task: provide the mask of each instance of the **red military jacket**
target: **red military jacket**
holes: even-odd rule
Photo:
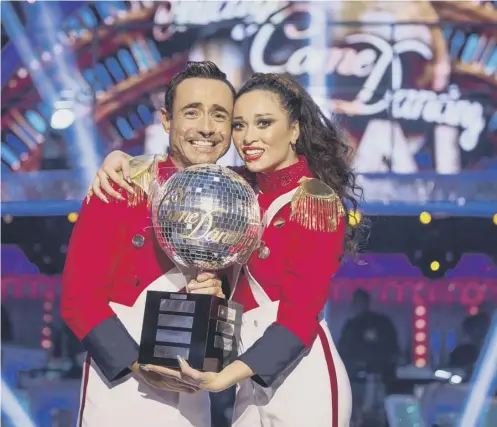
[[[280,301],[276,322],[267,329],[262,337],[239,358],[258,374],[253,379],[263,386],[270,386],[286,368],[308,348],[312,346],[319,332],[319,314],[324,308],[330,292],[331,278],[339,268],[342,255],[345,226],[343,205],[334,191],[322,182],[313,178],[303,155],[298,163],[273,173],[257,174],[257,182],[259,189],[259,203],[263,214],[278,197],[299,187],[291,202],[280,209],[267,226],[262,237],[265,254],[256,250],[249,259],[248,266],[251,274],[272,301]],[[244,312],[258,307],[246,277],[242,276],[236,288],[233,299],[244,305]]]
[[[71,236],[62,281],[61,315],[70,328],[83,343],[87,351],[109,381],[116,379],[128,372],[127,368],[138,358],[138,346],[116,316],[109,303],[113,302],[131,307],[145,288],[159,277],[174,267],[172,261],[162,252],[155,239],[150,214],[145,195],[139,185],[135,185],[136,195],[128,195],[126,191],[120,191],[124,200],[111,199],[108,204],[91,195],[83,202],[79,217]],[[169,158],[168,159],[158,165],[160,177],[166,179],[177,170]],[[150,167],[143,171],[149,176],[138,173],[135,182],[150,180]]]
[[[329,291],[331,277],[339,267],[344,235],[343,206],[334,192],[318,180],[306,179],[312,177],[304,157],[297,164],[271,174],[257,174],[257,183],[260,189],[259,202],[263,213],[277,197],[299,187],[291,206],[287,205],[278,212],[266,229],[263,236],[264,244],[270,251],[270,257],[262,258],[256,250],[249,260],[250,271],[272,300],[280,302],[277,321],[267,329],[263,337],[240,357],[257,375],[253,379],[265,386],[272,384],[284,368],[290,365],[316,338],[319,326],[318,314],[324,307]],[[146,201],[142,200],[135,204],[132,200],[116,201],[107,204],[92,196],[82,209],[70,243],[63,280],[62,316],[83,343],[108,380],[119,378],[137,358],[139,348],[109,306],[109,301],[131,306],[143,290],[158,277],[174,266],[156,245]],[[245,277],[241,277],[233,299],[244,305],[245,312],[257,306]],[[162,166],[169,169],[169,176],[177,170],[169,159]],[[251,176],[244,170],[236,170],[251,181]],[[317,187],[321,192],[307,191]],[[136,245],[143,240],[143,246]],[[127,199],[125,192],[120,193]]]

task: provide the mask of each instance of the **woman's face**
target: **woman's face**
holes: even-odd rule
[[[271,92],[262,90],[255,90],[242,95],[236,102],[234,108],[232,137],[237,150],[249,170],[253,172],[270,172],[285,168],[297,162],[299,158],[291,146],[297,142],[299,134],[299,127],[298,122],[290,123],[288,114],[281,106],[277,95]]]

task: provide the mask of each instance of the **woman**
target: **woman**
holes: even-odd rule
[[[234,143],[248,170],[256,175],[260,206],[264,213],[266,227],[261,248],[253,253],[233,293],[233,299],[243,305],[245,310],[241,341],[241,356],[219,373],[195,371],[182,359],[180,363],[184,377],[207,391],[220,391],[239,383],[233,426],[319,426],[345,427],[349,425],[351,406],[350,384],[344,367],[321,315],[328,297],[331,278],[339,267],[343,251],[355,252],[355,229],[346,230],[347,207],[342,202],[349,201],[357,208],[355,178],[346,161],[349,150],[341,138],[334,124],[327,119],[305,90],[294,79],[276,74],[255,74],[239,91],[234,108],[233,131]]]

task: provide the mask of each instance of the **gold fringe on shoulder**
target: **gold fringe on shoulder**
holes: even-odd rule
[[[130,166],[130,178],[135,194],[130,194],[128,197],[128,206],[135,206],[143,201],[146,195],[150,194],[152,184],[157,174],[158,163],[166,160],[168,156],[162,155],[142,155],[131,158],[129,162]]]
[[[94,193],[91,187],[90,185],[90,187],[87,191],[86,198],[85,198],[87,205],[90,201],[90,200]]]
[[[136,194],[128,194],[128,206],[135,206],[143,201],[146,195],[150,193],[152,183],[156,176],[158,163],[167,160],[167,155],[143,155],[134,157],[129,156],[130,176],[130,182]],[[94,193],[90,185],[86,195],[86,203],[90,203],[89,202]]]
[[[294,220],[308,229],[318,231],[332,232],[336,230],[340,219],[345,216],[345,210],[339,197],[331,187],[317,179],[304,177],[300,181],[300,186],[292,198],[291,207],[291,215],[290,219]]]

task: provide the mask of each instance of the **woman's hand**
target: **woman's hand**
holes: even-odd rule
[[[104,160],[94,179],[90,188],[97,197],[108,204],[108,200],[106,196],[102,191],[103,190],[109,195],[117,199],[123,200],[123,196],[113,189],[109,181],[109,178],[116,184],[130,193],[134,195],[134,191],[130,184],[130,174],[129,161],[132,157],[122,151],[116,150],[107,155]]]
[[[201,372],[191,367],[185,360],[178,356],[180,371],[177,371],[179,375],[177,379],[190,386],[196,387],[211,392],[220,392],[227,389],[241,381],[250,378],[255,374],[244,362],[237,360],[226,367],[219,373],[211,372]],[[146,365],[141,368],[161,375],[170,376],[171,374],[170,369],[164,367],[153,365]]]
[[[175,392],[194,393],[198,391],[199,387],[192,385],[181,380],[181,373],[179,371],[161,367],[161,373],[160,373],[153,369],[144,367],[135,362],[130,368],[138,380],[142,381],[151,386],[158,389],[171,391]],[[155,365],[149,365],[153,368],[157,368]]]
[[[227,389],[243,380],[250,378],[255,374],[245,363],[239,360],[236,360],[227,366],[219,373],[209,372],[202,372],[192,368],[184,359],[178,357],[181,371],[181,378],[187,383],[198,387],[207,391],[215,392],[219,392]]]
[[[216,274],[207,272],[199,274],[196,279],[189,282],[187,286],[187,291],[194,294],[214,295],[221,298],[226,298],[222,290],[222,281],[217,278]]]
[[[223,384],[221,373],[209,372],[202,372],[192,368],[189,365],[184,359],[178,357],[181,371],[178,371],[181,381],[187,384],[191,387],[197,387],[204,390],[214,392],[219,392],[229,388],[232,384],[227,383],[226,380]],[[150,372],[162,375],[169,375],[169,369],[160,366],[152,365],[145,365],[143,368]]]
[[[179,357],[178,358],[183,379],[192,385],[194,385],[204,390],[212,392],[219,392],[224,390],[228,388],[233,385],[226,381],[223,382],[223,377],[221,373],[209,372],[202,372],[192,368],[191,369],[190,365],[183,359]]]

